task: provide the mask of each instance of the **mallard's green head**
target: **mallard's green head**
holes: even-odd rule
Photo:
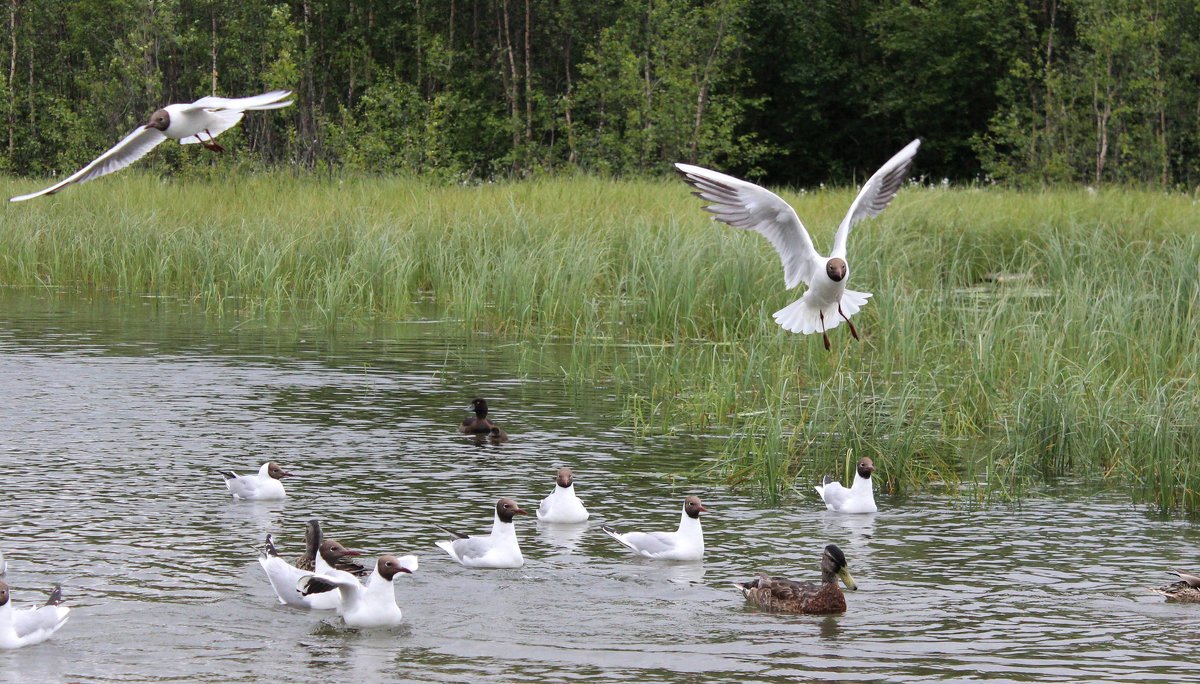
[[[836,577],[841,579],[848,590],[857,590],[857,585],[848,570],[848,564],[844,554],[840,548],[833,544],[829,544],[825,547],[822,559],[822,570],[823,576],[830,578]]]

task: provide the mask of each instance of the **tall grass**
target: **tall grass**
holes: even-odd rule
[[[881,218],[858,225],[850,240],[853,287],[875,293],[856,320],[862,342],[837,328],[830,353],[817,340],[777,329],[769,314],[797,296],[783,289],[779,260],[763,238],[710,223],[682,183],[667,181],[614,182],[585,177],[465,187],[396,179],[245,176],[183,184],[128,172],[34,202],[7,206],[0,230],[0,278],[5,284],[62,286],[194,297],[212,310],[258,316],[295,312],[336,322],[372,316],[404,317],[429,300],[468,326],[526,340],[570,340],[575,350],[552,362],[570,383],[609,382],[624,398],[627,417],[640,431],[727,433],[718,473],[775,501],[829,473],[847,478],[854,458],[871,455],[883,486],[894,493],[943,484],[986,496],[1014,496],[1031,484],[1059,478],[1120,481],[1166,510],[1200,506],[1200,379],[1200,208],[1191,197],[1127,190],[1022,192],[999,190],[905,188]],[[853,190],[789,194],[821,250],[827,249]],[[37,183],[4,181],[0,186],[12,195]],[[527,362],[549,364],[532,344]]]

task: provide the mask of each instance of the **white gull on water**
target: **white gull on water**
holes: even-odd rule
[[[454,539],[438,541],[436,545],[444,550],[455,560],[466,567],[479,568],[520,568],[523,564],[523,558],[516,535],[513,519],[515,515],[528,515],[513,499],[502,498],[496,503],[492,532],[487,536],[471,536],[449,530],[439,525],[438,527],[450,535]]]
[[[644,557],[659,560],[692,561],[702,559],[704,554],[704,542],[700,514],[708,511],[697,496],[690,496],[685,499],[678,529],[674,532],[636,532],[621,533],[611,526],[606,524],[600,527],[605,533],[631,550]]]

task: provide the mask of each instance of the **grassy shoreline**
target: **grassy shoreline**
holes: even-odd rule
[[[853,287],[875,294],[856,320],[863,342],[837,329],[828,354],[817,340],[777,329],[769,314],[797,296],[784,290],[778,258],[763,238],[708,222],[697,200],[677,181],[610,181],[584,177],[463,187],[407,179],[293,177],[278,173],[179,184],[131,171],[31,203],[8,205],[0,233],[0,283],[13,286],[52,285],[191,297],[212,310],[258,317],[285,310],[336,322],[373,316],[406,318],[425,300],[473,327],[520,339],[567,338],[575,342],[571,365],[560,370],[569,382],[612,382],[625,401],[627,419],[641,430],[730,434],[717,475],[775,500],[829,472],[847,473],[848,454],[874,457],[883,488],[904,493],[934,484],[982,483],[981,491],[1005,496],[1048,478],[1123,481],[1165,510],[1200,508],[1200,362],[1200,208],[1191,197],[1130,190],[1024,192],[1004,190],[905,188],[882,217],[859,225],[850,240]],[[827,249],[853,189],[782,194],[794,203],[820,250]],[[0,184],[10,195],[38,184],[8,179]]]

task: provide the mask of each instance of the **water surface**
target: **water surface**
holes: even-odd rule
[[[919,496],[902,503],[882,498],[878,515],[848,516],[825,512],[814,494],[772,510],[741,494],[688,482],[720,448],[710,438],[636,438],[621,425],[619,400],[605,387],[575,388],[519,369],[522,345],[465,332],[459,322],[402,322],[334,336],[321,328],[206,319],[187,307],[154,299],[114,302],[44,292],[0,292],[0,460],[4,472],[0,527],[17,605],[42,600],[50,584],[60,581],[73,611],[69,623],[47,644],[0,654],[0,681],[732,681],[1181,681],[1200,677],[1191,637],[1200,629],[1200,606],[1168,604],[1145,588],[1167,581],[1166,567],[1200,568],[1194,525],[1149,517],[1122,495],[1062,493],[1030,499],[1018,508],[969,509],[945,497]],[[396,629],[360,632],[344,628],[335,616],[279,606],[255,559],[265,533],[272,532],[285,555],[300,552],[304,521],[318,516],[329,536],[370,553],[418,553],[422,569],[396,581],[405,623]],[[517,518],[526,566],[518,571],[461,568],[437,549],[434,522],[486,533],[496,497],[511,495],[531,511],[552,488],[555,468],[570,465],[594,520],[587,526],[556,528]],[[772,616],[747,607],[729,584],[763,571],[816,580],[821,547],[832,541],[844,549],[860,587],[844,616]],[[645,529],[673,529],[686,493],[704,498],[707,553],[704,563],[655,563],[632,558],[597,529],[601,522]],[[227,495],[218,470],[252,470],[271,458],[295,473],[283,503],[233,502]],[[478,445],[453,430],[473,396],[485,396],[513,439],[504,445]]]

